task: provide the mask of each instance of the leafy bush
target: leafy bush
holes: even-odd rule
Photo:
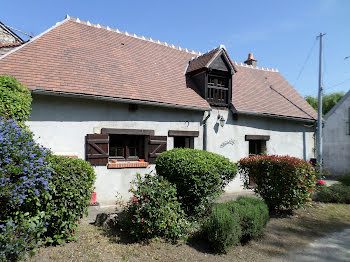
[[[337,180],[342,183],[342,184],[346,186],[350,186],[350,173],[345,173],[347,174],[344,174],[340,176],[339,176]]]
[[[239,197],[236,202],[230,201],[226,202],[227,208],[233,213],[237,213],[240,219],[240,224],[242,228],[242,233],[241,242],[245,242],[257,236],[261,235],[263,228],[269,220],[269,213],[267,205],[261,200],[253,198],[245,197]]]
[[[29,90],[21,84],[13,77],[6,75],[2,75],[4,76],[0,76],[0,115],[6,119],[15,119],[20,122],[24,122],[28,119],[30,115],[32,98]]]
[[[176,187],[160,176],[156,176],[146,175],[143,179],[138,173],[133,186],[130,190],[133,194],[132,198],[125,209],[119,222],[122,229],[134,240],[149,239],[155,237],[162,237],[167,240],[175,240],[184,237],[188,227],[187,221],[176,196]]]
[[[49,155],[48,161],[53,170],[51,184],[52,188],[50,201],[47,203],[46,216],[46,220],[48,221],[47,230],[45,233],[46,242],[54,244],[59,243],[63,240],[70,240],[74,239],[73,234],[78,225],[79,220],[83,214],[87,214],[87,207],[89,206],[93,189],[93,185],[95,180],[95,174],[93,169],[89,163],[81,159],[77,159],[61,156]]]
[[[239,244],[242,234],[242,229],[240,223],[240,219],[237,213],[233,213],[228,209],[226,204],[217,204],[213,206],[211,214],[208,219],[203,225],[203,230],[206,236],[207,236],[207,240],[211,243],[214,250],[221,253],[226,253],[228,248]]]
[[[159,175],[163,176],[171,182],[175,184],[177,189],[179,201],[180,201],[184,210],[187,215],[201,215],[206,210],[213,199],[222,193],[224,188],[237,174],[237,166],[226,158],[220,155],[201,150],[197,150],[180,148],[176,148],[162,153],[156,160],[156,170]]]
[[[254,191],[260,195],[264,199],[270,210],[290,210],[298,208],[311,199],[311,193],[316,189],[316,178],[317,174],[311,164],[303,160],[297,158],[286,156],[277,156],[273,155],[269,156],[257,156],[249,158],[244,158],[239,161],[239,169],[246,188],[249,184],[249,176],[253,179],[256,184]]]
[[[51,179],[51,169],[47,164],[45,159],[49,151],[35,143],[32,134],[28,131],[19,127],[17,123],[13,120],[6,120],[2,117],[0,120],[0,205],[2,209],[0,213],[0,229],[1,233],[0,242],[0,259],[5,257],[11,260],[15,260],[26,255],[27,251],[33,249],[45,231],[45,208],[42,204],[48,200],[50,190],[49,183]]]
[[[343,184],[337,183],[330,186],[321,188],[319,190],[315,195],[314,200],[326,203],[337,203],[350,204],[350,186],[347,186]]]
[[[237,245],[240,243],[246,242],[252,238],[260,235],[269,218],[268,209],[267,205],[262,200],[245,197],[240,197],[235,201],[230,201],[219,204],[215,204],[209,217],[203,224],[203,232],[216,251],[225,253],[229,247]]]

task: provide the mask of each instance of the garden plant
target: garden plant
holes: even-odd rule
[[[178,199],[187,215],[193,218],[203,215],[208,208],[213,199],[221,194],[225,186],[234,179],[237,173],[237,165],[229,161],[229,159],[217,154],[201,150],[180,148],[176,148],[165,152],[158,156],[156,162],[156,168],[157,174],[167,179],[172,183],[176,185]]]
[[[249,187],[249,178],[253,179],[256,184],[254,191],[262,197],[271,211],[291,211],[302,206],[307,202],[311,200],[311,194],[316,190],[317,175],[315,169],[309,162],[293,157],[287,156],[265,155],[264,155],[241,159],[238,163],[239,168],[245,187]]]

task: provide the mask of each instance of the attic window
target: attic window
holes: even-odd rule
[[[228,79],[225,77],[212,75],[208,75],[208,92],[207,101],[211,104],[213,105],[224,106],[228,105],[229,92],[228,83]]]

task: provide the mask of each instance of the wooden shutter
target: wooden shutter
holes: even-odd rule
[[[148,143],[149,147],[148,150],[149,154],[148,161],[150,163],[155,163],[156,158],[163,152],[167,150],[167,136],[150,136],[149,142]]]
[[[90,162],[92,164],[90,165],[100,166],[107,165],[108,161],[109,153],[109,135],[107,134],[87,134],[86,139],[86,161]]]

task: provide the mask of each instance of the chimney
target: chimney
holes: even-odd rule
[[[244,63],[248,65],[257,66],[257,61],[259,61],[254,58],[252,53],[249,53],[248,56],[248,58]]]

